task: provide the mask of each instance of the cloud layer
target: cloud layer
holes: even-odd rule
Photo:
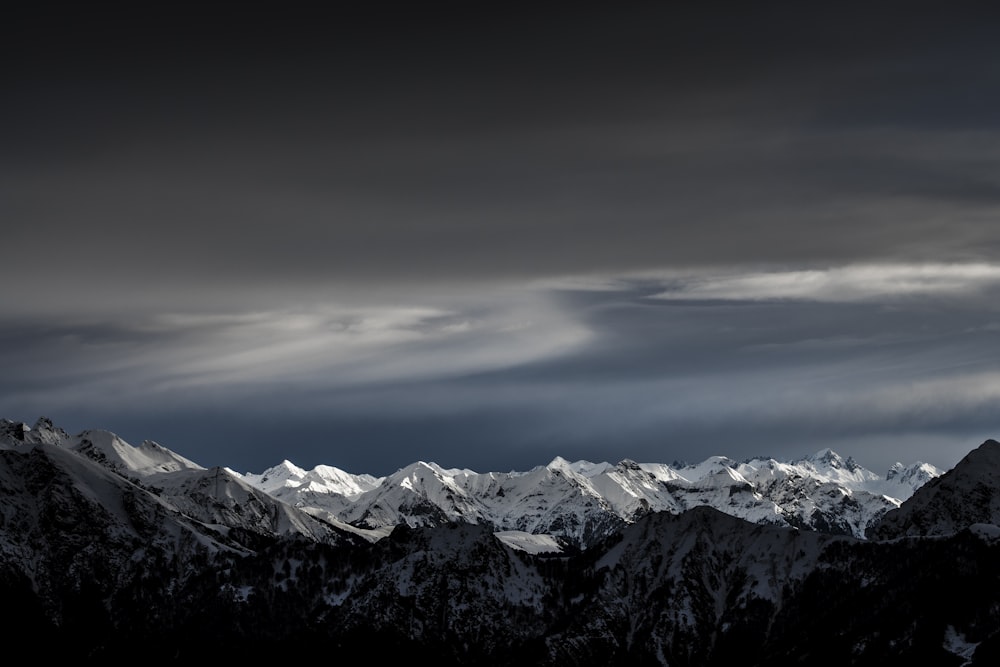
[[[557,454],[594,458],[697,458],[699,452],[798,454],[824,443],[851,453],[857,442],[898,432],[925,439],[936,431],[949,443],[992,427],[1000,395],[1000,359],[994,343],[1000,320],[995,293],[1000,270],[992,265],[847,266],[818,270],[718,275],[703,273],[563,279],[561,288],[522,284],[489,293],[465,294],[448,305],[356,308],[332,306],[224,314],[161,314],[142,319],[8,323],[2,363],[6,369],[0,400],[20,414],[143,415],[178,442],[203,443],[229,427],[205,416],[253,422],[260,417],[315,425],[311,443],[296,442],[296,434],[274,444],[311,460],[333,462],[354,457],[371,472],[387,472],[380,459],[359,457],[343,434],[385,432],[365,445],[394,453],[389,469],[414,458],[438,458],[458,466],[504,468],[508,459],[528,466]],[[266,448],[258,456],[244,451],[248,467],[265,465],[276,453]],[[886,466],[903,453],[855,452]],[[169,416],[190,414],[208,428],[172,423]],[[951,452],[923,453],[937,464],[951,465]]]
[[[614,8],[442,7],[432,3],[390,13],[359,7],[338,9],[335,17],[257,12],[148,15],[138,7],[103,17],[95,10],[46,16],[29,6],[10,14],[1,43],[10,69],[0,121],[0,215],[4,253],[0,266],[0,413],[27,421],[44,412],[74,428],[109,426],[134,439],[154,437],[202,462],[260,468],[283,458],[384,473],[417,457],[482,469],[534,465],[551,456],[649,459],[809,451],[830,445],[877,465],[918,452],[944,467],[979,439],[995,436],[1000,225],[1000,61],[993,8],[847,3],[824,9],[785,2],[718,11],[663,3]]]

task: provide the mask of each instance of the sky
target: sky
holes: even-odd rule
[[[374,3],[323,13],[250,5],[237,10],[122,5],[114,12],[21,7],[0,26],[3,85],[0,127],[0,416],[30,423],[43,414],[73,433],[92,427],[114,431],[133,444],[150,438],[200,463],[258,472],[283,460],[384,475],[417,460],[482,471],[524,470],[558,456],[596,461],[695,462],[709,456],[798,458],[828,447],[881,473],[893,462],[926,461],[946,469],[1000,428],[1000,44],[990,3],[665,3],[512,3]]]

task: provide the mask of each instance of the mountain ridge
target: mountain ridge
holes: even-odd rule
[[[643,514],[656,511],[680,512],[703,504],[755,522],[823,530],[860,537],[886,513],[910,497],[915,489],[943,472],[927,463],[895,464],[882,477],[826,448],[815,454],[788,461],[757,457],[738,462],[725,456],[712,456],[701,462],[674,467],[660,463],[570,461],[557,456],[549,463],[524,471],[478,473],[468,469],[446,469],[432,462],[417,461],[385,477],[357,476],[335,468],[338,481],[324,485],[314,474],[286,461],[259,474],[245,473],[243,479],[266,490],[268,481],[281,477],[281,488],[274,493],[292,504],[328,514],[344,522],[372,529],[405,522],[412,526],[436,524],[454,520],[491,523],[497,530],[548,533],[582,546]],[[561,523],[551,518],[551,506],[538,500],[536,490],[543,488],[565,508]]]
[[[990,441],[899,506],[934,518],[936,510],[975,501],[983,488],[991,494],[975,512],[948,514],[948,531],[936,519],[907,535],[869,538],[746,520],[704,504],[677,511],[647,511],[590,540],[585,549],[538,534],[497,532],[494,525],[445,518],[431,525],[401,523],[377,536],[330,522],[267,494],[223,468],[189,467],[159,450],[122,444],[109,435],[87,437],[97,449],[44,423],[36,430],[4,420],[0,427],[0,623],[13,635],[39,637],[35,657],[118,662],[156,645],[158,662],[283,659],[305,646],[321,647],[344,660],[432,660],[439,665],[676,665],[686,666],[830,664],[859,665],[907,664],[993,665],[1000,654],[1000,529],[991,499],[999,491],[1000,445]],[[415,463],[400,472],[393,490],[423,478],[443,491],[518,491],[517,481],[538,480],[564,493],[582,480],[614,481],[610,475],[707,494],[721,488],[739,500],[756,474],[777,483],[801,471],[791,464],[757,458],[740,463],[718,457],[700,468],[707,483],[691,488],[663,468],[647,470],[634,462],[585,466],[563,461],[509,477]],[[835,468],[863,486],[866,476],[842,460]],[[161,465],[181,465],[181,470],[148,471],[144,450]],[[837,490],[832,480],[810,479],[808,489]],[[953,494],[954,504],[923,502],[944,492]],[[122,468],[123,461],[146,471],[146,476]]]
[[[660,463],[569,461],[561,457],[525,471],[479,473],[470,469],[444,468],[432,462],[416,461],[382,478],[351,473],[323,464],[306,471],[287,459],[257,475],[220,467],[214,473],[154,442],[146,440],[136,448],[109,431],[87,430],[73,437],[42,416],[33,427],[5,419],[0,432],[11,442],[42,442],[67,447],[130,477],[167,490],[176,487],[179,479],[224,478],[227,488],[249,499],[256,490],[300,512],[280,511],[299,532],[318,531],[314,519],[370,540],[379,539],[395,526],[441,525],[452,521],[491,525],[496,532],[542,535],[553,542],[584,548],[649,512],[679,512],[706,505],[755,523],[790,526],[863,538],[886,513],[899,507],[919,487],[942,473],[927,463],[896,464],[882,477],[828,448],[788,462],[760,456],[739,461],[723,456],[710,456],[701,462],[674,467]],[[213,500],[216,509],[199,517],[207,520],[234,502],[220,496]],[[186,505],[195,515],[206,505],[201,501]],[[190,488],[174,494],[182,506]],[[260,508],[271,502],[258,499]]]

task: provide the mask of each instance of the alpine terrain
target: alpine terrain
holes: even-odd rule
[[[259,474],[201,466],[151,441],[133,447],[107,430],[70,435],[43,418],[33,425],[0,420],[0,621],[10,637],[38,637],[31,652],[40,659],[189,661],[287,659],[307,649],[335,660],[433,660],[433,664],[548,665],[704,665],[879,664],[994,665],[1000,657],[1000,442],[987,440],[946,473],[924,463],[896,464],[881,476],[828,450],[796,460],[711,458],[696,464],[553,462],[524,472],[480,473],[417,462],[381,479],[324,466],[305,471],[287,460]]]

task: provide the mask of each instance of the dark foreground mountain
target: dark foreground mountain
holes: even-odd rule
[[[887,513],[879,524],[869,530],[869,535],[881,539],[906,536],[951,535],[966,526],[977,524],[1000,525],[1000,442],[989,440],[961,460],[949,474],[932,480],[917,490],[906,504]]]
[[[748,522],[707,507],[643,514],[586,549],[536,555],[507,546],[487,523],[399,524],[380,540],[322,520],[246,484],[223,469],[206,470],[151,442],[134,448],[101,431],[69,437],[45,422],[32,429],[5,421],[0,452],[0,622],[10,637],[33,637],[32,656],[80,661],[290,660],[308,650],[335,662],[401,660],[443,664],[548,665],[707,665],[878,664],[993,665],[1000,657],[1000,530],[995,524],[997,443],[989,441],[871,530],[871,539]]]

